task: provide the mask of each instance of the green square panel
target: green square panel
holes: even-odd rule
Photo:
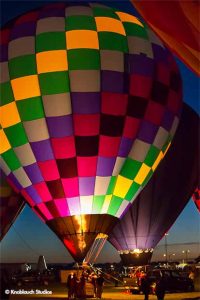
[[[148,182],[153,174],[153,172],[151,169],[150,171],[142,184],[142,187],[145,187]]]
[[[150,148],[144,161],[145,164],[151,167],[155,161],[157,157],[159,154],[160,150],[153,145]]]
[[[51,50],[55,50],[66,49],[66,41],[65,32],[44,32],[46,33],[42,33],[36,36],[36,52],[39,52]]]
[[[146,39],[148,39],[148,36],[146,31],[145,28],[141,27],[141,26],[136,24],[127,22],[123,22],[124,28],[127,35],[128,36],[135,36],[140,37]]]
[[[19,168],[20,166],[21,168],[21,165],[14,151],[12,150],[14,149],[9,149],[9,150],[3,153],[2,156],[2,157],[8,166],[11,170],[12,171],[13,171]]]
[[[100,61],[99,52],[98,50],[90,49],[74,49],[72,50],[68,50],[67,52],[68,60],[69,70],[95,70],[100,69]]]
[[[98,32],[99,42],[99,48],[102,50],[115,50],[128,53],[127,37],[120,34],[111,32]]]
[[[93,15],[96,17],[107,17],[114,18],[119,20],[119,18],[117,14],[116,14],[112,8],[106,8],[98,7],[94,7],[93,9],[92,7],[93,13]]]
[[[126,200],[131,201],[133,198],[135,194],[136,194],[140,187],[140,185],[135,182],[133,182],[128,192],[125,197]]]
[[[94,214],[98,214],[100,213],[104,202],[105,196],[94,196],[93,199],[92,213]]]
[[[16,147],[27,143],[28,141],[24,128],[22,124],[23,123],[19,123],[15,125],[4,129],[5,132],[10,143],[12,147]]]
[[[53,72],[49,73],[39,74],[39,78],[41,93],[43,95],[57,94],[62,93],[69,92],[70,90],[69,79],[68,72],[64,71],[60,72]]]
[[[132,158],[127,158],[125,161],[121,171],[120,174],[121,175],[129,179],[134,179],[138,172],[142,164],[141,162],[134,160],[130,159]]]
[[[117,178],[117,176],[112,176],[108,187],[107,194],[108,195],[112,194],[113,193]]]
[[[111,215],[115,216],[120,207],[122,202],[123,202],[123,199],[119,197],[115,196],[113,196],[110,203],[108,210],[108,212],[107,213]]]
[[[11,85],[10,82],[10,81],[2,83],[0,85],[0,105],[2,106],[7,104],[13,101],[14,99],[14,98]]]
[[[28,121],[37,119],[45,117],[44,116],[44,111],[43,107],[42,98],[40,97],[33,97],[35,98],[30,98],[25,100],[17,101],[17,105],[21,120],[24,121]]]
[[[94,18],[92,16],[88,16],[82,15],[84,16],[70,16],[65,19],[65,27],[66,31],[75,30],[92,30],[96,31],[96,24]]]
[[[9,70],[10,78],[12,79],[16,78],[30,75],[37,74],[37,70],[36,63],[35,55],[24,55],[26,56],[22,56],[11,59],[8,63],[9,65]]]

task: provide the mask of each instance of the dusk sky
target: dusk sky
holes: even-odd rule
[[[36,262],[39,255],[43,254],[48,262],[71,262],[72,258],[60,241],[50,229],[34,214],[28,206],[26,206],[17,220],[5,237],[1,244],[1,257],[3,262]],[[176,253],[176,257],[181,259],[182,251],[189,249],[191,258],[197,257],[200,252],[200,215],[191,199],[181,214],[169,231],[168,240],[168,244],[183,244],[179,245],[169,246],[170,253]],[[184,101],[192,107],[198,114],[200,110],[199,83],[199,78],[193,73],[182,63],[177,59],[178,64],[181,72],[183,81]],[[7,1],[2,1],[1,8],[2,13],[1,20],[2,26],[11,19],[21,14],[39,6],[45,3],[49,3],[49,1]],[[116,250],[107,242],[97,261],[98,262],[118,262],[120,258]],[[125,0],[123,1],[100,1],[118,8],[125,11],[135,14],[135,10],[129,2]],[[162,246],[165,240],[161,240],[155,253],[155,259],[163,257],[164,249]]]

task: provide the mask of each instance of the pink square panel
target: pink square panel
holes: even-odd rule
[[[124,129],[123,136],[129,138],[135,138],[137,135],[141,120],[136,118],[130,117],[126,117]]]
[[[44,202],[48,201],[52,199],[52,197],[47,186],[45,182],[40,182],[42,183],[35,184],[34,186],[41,198]]]
[[[70,198],[73,197],[77,197],[79,194],[79,186],[78,177],[73,178],[61,179],[64,190],[65,196]]]
[[[100,115],[98,114],[76,114],[73,116],[74,120],[74,129],[75,135],[82,136],[90,136],[97,135],[99,134],[100,122]]]
[[[153,123],[157,125],[160,125],[164,114],[164,109],[163,105],[160,104],[153,101],[150,101],[147,108],[144,119]]]
[[[124,94],[112,93],[102,93],[102,108],[101,106],[102,113],[112,115],[118,115],[116,116],[122,115],[122,116],[126,114],[128,99],[128,95]]]
[[[97,166],[97,156],[93,156],[91,157],[77,157],[77,164],[78,174],[80,177],[89,176],[96,176]]]
[[[21,193],[23,197],[24,197],[31,207],[35,206],[35,203],[25,189],[24,189],[20,191],[22,192]]]
[[[38,209],[40,210],[47,220],[49,220],[53,219],[53,217],[49,211],[44,203],[41,203],[37,205]]]
[[[99,156],[110,157],[118,156],[117,155],[119,149],[120,143],[120,137],[115,137],[105,136],[101,135],[100,137],[99,146]]]
[[[49,161],[38,162],[39,167],[43,176],[44,180],[49,181],[58,179],[60,177],[59,174],[56,162],[55,160],[47,160]]]
[[[58,199],[54,200],[54,202],[61,217],[68,216],[70,215],[70,212],[68,207],[66,198],[60,198],[62,199]]]
[[[135,74],[130,76],[130,93],[131,95],[140,97],[148,99],[149,98],[151,94],[152,84],[152,80],[150,77],[146,76],[138,75]]]
[[[51,140],[54,154],[56,159],[70,158],[75,156],[76,155],[75,144],[75,140],[73,136],[67,136],[69,137],[57,138],[52,138]]]

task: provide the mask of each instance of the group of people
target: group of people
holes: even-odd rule
[[[99,275],[94,274],[96,273],[87,274],[89,273],[83,271],[81,275],[79,277],[73,272],[69,275],[67,279],[68,297],[69,300],[74,299],[86,299],[86,282],[90,282],[93,286],[94,294],[94,298],[101,299],[103,290],[104,280],[103,276],[101,274]]]
[[[165,282],[163,277],[162,277],[157,280],[155,288],[155,293],[156,295],[158,300],[164,300],[165,292]],[[140,282],[141,288],[142,293],[143,291],[144,296],[144,300],[148,300],[149,299],[149,295],[151,290],[150,289],[150,283],[147,276],[145,275],[144,275],[141,280],[141,284]]]

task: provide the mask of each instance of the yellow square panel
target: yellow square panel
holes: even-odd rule
[[[64,50],[56,50],[54,51],[49,51],[41,52],[36,54],[37,67],[38,73],[42,73],[59,71],[63,71],[68,70],[67,55],[66,51]]]
[[[10,144],[3,130],[1,128],[0,133],[0,154],[4,153],[5,152],[11,148]]]
[[[131,185],[133,181],[127,178],[120,175],[117,178],[117,179],[114,190],[113,195],[117,196],[118,197],[124,198],[128,191],[131,186]]]
[[[134,179],[134,183],[135,182],[141,185],[144,181],[151,169],[150,167],[143,163],[138,173]]]
[[[11,80],[12,90],[13,88],[14,97],[16,101],[39,96],[41,95],[39,86],[38,77],[37,75],[29,75],[31,76],[27,76],[18,78]]]
[[[112,195],[106,195],[105,198],[104,202],[102,207],[101,214],[107,213],[110,203],[111,199],[112,199]]]
[[[96,31],[88,30],[74,30],[70,31],[67,31],[66,34],[66,46],[68,50],[71,49],[87,48],[90,49],[99,49],[98,35]]]
[[[18,123],[21,121],[17,108],[15,101],[0,107],[1,123],[2,127],[4,128],[9,127]]]
[[[113,32],[124,35],[125,36],[126,34],[123,25],[121,21],[113,18],[103,17],[95,17],[95,18],[97,29],[98,32],[105,31],[109,32]]]
[[[141,26],[141,27],[145,27],[143,25],[136,17],[126,13],[122,12],[116,12],[116,13],[122,22],[125,22],[134,23]]]
[[[152,167],[152,170],[155,171],[155,170],[159,164],[161,160],[162,160],[164,156],[162,151],[161,150],[157,158]]]

